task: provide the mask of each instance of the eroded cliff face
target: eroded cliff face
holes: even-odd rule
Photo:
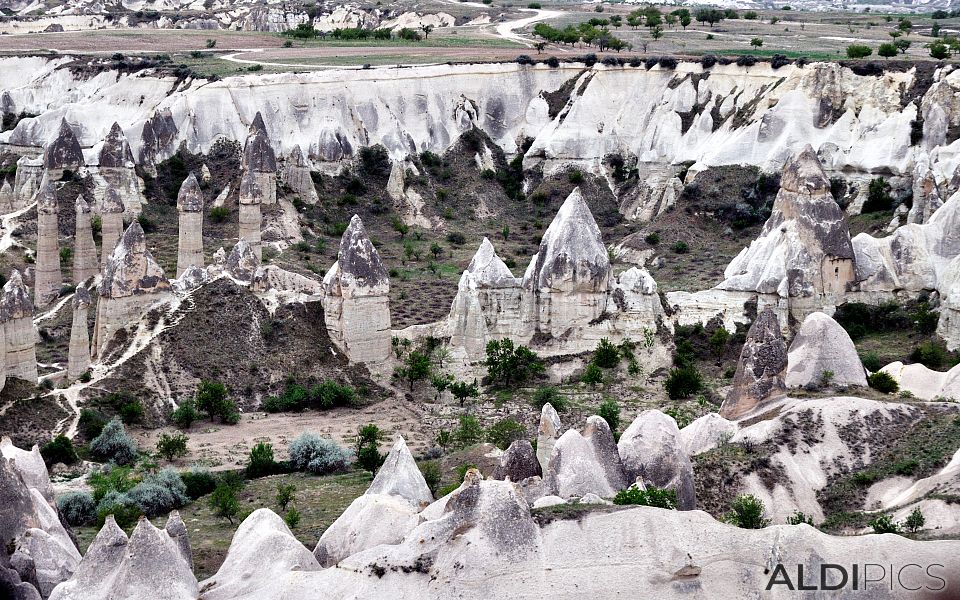
[[[693,161],[696,169],[725,164],[750,164],[775,172],[800,144],[812,144],[828,171],[912,173],[915,152],[931,150],[934,173],[952,173],[955,151],[911,146],[911,123],[918,118],[917,103],[904,101],[917,76],[914,70],[863,77],[834,62],[782,67],[725,65],[704,70],[699,63],[681,63],[675,70],[566,64],[556,69],[505,64],[436,66],[401,69],[235,77],[214,82],[194,81],[181,83],[143,71],[135,74],[102,73],[82,80],[61,67],[66,59],[11,58],[0,61],[0,79],[10,110],[41,113],[38,118],[22,120],[15,129],[0,136],[0,144],[35,152],[56,135],[62,120],[83,125],[73,131],[86,155],[96,150],[117,122],[127,135],[134,156],[143,164],[171,155],[182,142],[192,152],[205,151],[219,138],[244,140],[259,111],[275,156],[288,158],[298,145],[308,160],[319,165],[351,158],[360,147],[382,143],[396,160],[424,150],[443,152],[472,126],[482,130],[508,154],[517,153],[524,138],[534,140],[525,155],[528,167],[544,160],[547,169],[573,162],[599,170],[604,157],[618,153],[659,175],[665,186],[672,180],[659,166]],[[950,91],[960,86],[960,79],[944,69],[935,73],[936,83],[921,100],[924,112],[944,112],[943,127],[928,126],[930,139],[946,139],[946,128],[960,112]],[[546,97],[575,80],[566,103],[553,111]],[[651,213],[643,207],[631,206],[637,216]],[[661,190],[650,196],[662,202]]]

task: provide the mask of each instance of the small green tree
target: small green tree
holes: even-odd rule
[[[947,46],[941,41],[937,41],[929,45],[929,53],[932,58],[939,60],[943,60],[949,58],[949,50]]]
[[[51,441],[43,445],[40,450],[40,454],[48,468],[54,464],[61,463],[69,465],[77,462],[78,457],[73,445],[72,441],[63,434],[59,434]]]
[[[750,42],[751,46],[758,48],[762,46],[763,44],[763,39],[758,37],[753,37]]]
[[[923,527],[925,523],[925,518],[920,509],[917,506],[905,520],[905,526],[911,533],[915,533]]]
[[[406,357],[405,366],[397,370],[401,378],[407,380],[412,392],[415,384],[419,381],[427,379],[430,375],[431,369],[431,364],[429,356],[426,353],[418,351],[413,351]]]
[[[739,527],[747,529],[760,529],[769,525],[770,521],[764,517],[765,508],[763,503],[760,499],[753,495],[747,494],[740,494],[731,505],[731,509],[725,517],[726,521]]]
[[[880,57],[890,58],[896,56],[898,52],[897,46],[891,42],[881,43],[878,48],[877,52]]]
[[[160,435],[156,445],[157,451],[160,456],[169,461],[187,454],[188,449],[187,445],[189,438],[182,433],[177,432],[171,435],[165,432]]]
[[[197,410],[207,413],[210,420],[219,417],[223,423],[233,424],[239,421],[239,414],[235,403],[228,396],[229,392],[224,384],[214,381],[202,380],[198,386],[195,398],[195,405]]]
[[[717,327],[709,339],[709,343],[718,360],[721,360],[730,338],[730,334],[728,330],[722,326]]]
[[[675,510],[677,507],[677,494],[675,489],[669,488],[659,488],[651,485],[642,490],[635,485],[633,485],[628,488],[619,491],[613,499],[614,505],[637,505],[652,506],[665,509]]]
[[[600,404],[597,414],[606,421],[612,431],[615,433],[619,427],[620,421],[620,408],[618,403],[613,398],[608,398]]]
[[[246,467],[246,476],[251,479],[270,475],[277,471],[278,466],[275,460],[272,444],[264,442],[259,442],[251,449],[247,466]]]
[[[862,44],[852,44],[847,47],[846,51],[848,58],[855,59],[861,59],[871,55],[873,51],[870,47]]]
[[[901,54],[905,54],[912,44],[909,40],[904,39],[895,39],[893,43],[898,50]]]
[[[461,381],[454,381],[449,387],[451,393],[458,401],[461,407],[463,406],[467,398],[475,397],[479,397],[479,390],[476,380],[472,383],[468,383]]]
[[[170,418],[172,422],[182,429],[189,429],[199,416],[193,399],[188,399],[181,402],[177,408],[171,413]]]
[[[873,529],[876,534],[892,533],[899,534],[901,530],[899,525],[888,515],[880,515],[869,522],[869,524]]]
[[[664,384],[670,398],[674,400],[690,397],[699,392],[703,387],[703,379],[698,369],[693,365],[684,365],[670,370],[667,378]]]
[[[581,381],[589,385],[597,385],[603,383],[603,372],[596,364],[591,362],[587,366],[581,378]]]
[[[487,440],[495,445],[502,450],[506,450],[513,442],[523,438],[527,436],[526,428],[521,424],[512,418],[506,418],[499,421],[488,429],[487,434]]]
[[[800,511],[795,511],[792,515],[788,516],[786,520],[787,524],[791,525],[795,525],[806,524],[814,527],[813,517],[809,516],[804,513]]]
[[[301,514],[295,507],[291,507],[287,512],[284,518],[284,520],[290,529],[295,529],[300,522],[301,518]]]
[[[209,504],[215,515],[218,517],[227,519],[232,526],[234,519],[238,514],[240,509],[236,491],[234,487],[225,483],[221,483],[215,489],[211,495],[209,500]]]
[[[544,364],[535,353],[525,346],[521,345],[515,347],[511,339],[489,341],[486,347],[486,358],[484,363],[488,370],[488,377],[492,383],[500,384],[506,387],[524,382],[533,377],[541,375],[545,369]]]
[[[383,440],[384,434],[376,424],[368,424],[360,427],[355,440],[356,464],[365,470],[375,473],[382,465],[386,457],[380,453],[378,448],[381,441]]]
[[[460,448],[474,445],[483,441],[485,437],[485,430],[477,418],[472,415],[465,414],[460,416],[459,421],[459,427],[453,432],[453,436]]]
[[[617,346],[612,343],[606,338],[602,338],[599,342],[594,354],[593,361],[598,367],[606,369],[613,368],[619,364],[620,356],[620,352]]]
[[[297,489],[295,485],[278,483],[277,486],[276,503],[282,512],[283,511],[287,510],[288,505],[293,501]]]

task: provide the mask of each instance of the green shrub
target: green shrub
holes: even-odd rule
[[[460,447],[468,447],[482,442],[485,438],[485,431],[478,419],[472,415],[464,414],[459,417],[459,426],[452,433],[454,439]]]
[[[620,408],[616,400],[609,398],[601,403],[598,410],[598,416],[602,417],[608,424],[615,436],[620,424]]]
[[[725,520],[730,523],[739,527],[747,529],[760,529],[766,527],[770,523],[769,519],[764,518],[765,507],[762,501],[754,495],[746,494],[740,494],[731,505],[731,511],[725,516]]]
[[[887,373],[879,371],[871,374],[868,378],[868,383],[869,387],[873,388],[882,393],[890,394],[899,391],[899,385],[895,379]]]
[[[284,517],[284,521],[290,529],[295,529],[300,522],[301,518],[301,514],[295,507],[291,507],[287,512]]]
[[[105,415],[95,410],[85,408],[81,409],[78,424],[79,429],[87,440],[91,440],[99,436],[108,421]]]
[[[258,478],[274,474],[279,471],[279,466],[275,459],[272,444],[264,442],[260,442],[251,449],[248,462],[245,469],[246,478]]]
[[[506,418],[499,421],[489,428],[487,432],[487,441],[495,445],[502,450],[506,450],[513,442],[526,437],[527,433],[526,428],[521,424],[512,418]]]
[[[880,176],[871,180],[868,187],[868,196],[861,210],[863,214],[878,212],[886,212],[892,208],[893,198],[890,192],[891,188],[888,182]]]
[[[120,465],[128,465],[133,463],[137,456],[137,448],[135,443],[126,432],[123,424],[119,418],[115,418],[104,426],[100,434],[90,444],[91,454],[96,458],[106,461],[112,461]]]
[[[209,212],[209,217],[212,223],[223,223],[229,218],[230,212],[228,208],[224,206],[216,206],[211,208]]]
[[[890,515],[880,515],[869,522],[869,524],[873,529],[875,534],[893,533],[898,535],[901,531],[900,525],[893,521]]]
[[[177,408],[170,414],[170,420],[175,424],[182,429],[189,429],[192,425],[199,417],[194,401],[190,398],[181,402]]]
[[[874,51],[869,46],[861,44],[852,44],[847,47],[846,52],[848,58],[855,59],[861,59],[871,55]]]
[[[536,389],[531,399],[531,405],[541,411],[545,404],[550,403],[556,412],[560,413],[565,412],[568,406],[567,399],[561,394],[557,388],[551,386],[548,386]]]
[[[64,435],[62,434],[56,436],[53,440],[43,445],[40,450],[41,455],[48,468],[56,463],[71,464],[77,462],[78,457],[71,440]]]
[[[441,469],[437,461],[420,461],[418,466],[431,493],[436,494],[442,479],[442,474]]]
[[[219,417],[224,424],[233,424],[239,422],[239,414],[235,402],[228,398],[228,391],[225,385],[219,382],[203,380],[198,385],[195,400],[196,409],[207,414],[210,420]]]
[[[620,357],[620,353],[618,347],[610,342],[607,338],[601,338],[595,351],[593,359],[593,363],[602,368],[607,369],[616,367],[619,363]]]
[[[581,171],[576,169],[568,172],[568,180],[571,184],[575,185],[579,185],[583,180],[583,175]]]
[[[278,483],[277,486],[276,502],[281,511],[287,510],[288,505],[293,501],[296,490],[296,486],[292,484],[286,484]]]
[[[861,355],[861,361],[864,367],[871,372],[877,372],[883,367],[882,362],[878,353],[874,351],[870,351]]]
[[[364,445],[357,454],[356,465],[362,469],[374,474],[382,466],[386,458],[384,454],[380,453],[376,445]]]
[[[786,520],[787,524],[792,525],[806,524],[814,527],[813,517],[809,516],[804,513],[800,511],[795,511],[792,515],[788,516]]]
[[[115,491],[111,491],[97,504],[97,524],[101,526],[108,515],[113,515],[117,525],[123,528],[128,528],[134,525],[143,513],[134,501],[125,494]]]
[[[674,253],[681,254],[685,254],[689,252],[689,245],[684,241],[678,239],[671,247]]]
[[[140,423],[142,421],[144,414],[144,409],[142,403],[138,400],[133,400],[122,405],[119,410],[119,415],[122,421],[126,424]]]
[[[96,504],[91,493],[75,491],[65,493],[57,498],[57,506],[67,523],[72,526],[77,526],[90,525],[96,522],[97,516]]]
[[[948,357],[948,353],[945,346],[941,342],[933,341],[929,341],[921,344],[911,353],[910,359],[915,362],[918,362],[932,369],[938,369],[942,367],[947,363]]]
[[[181,473],[181,478],[185,486],[185,492],[189,498],[194,500],[210,493],[216,488],[217,482],[215,477],[206,469],[195,469]]]
[[[581,381],[589,385],[597,385],[603,382],[603,374],[601,369],[596,364],[591,362],[587,365],[581,378]]]
[[[292,467],[301,471],[307,471],[320,475],[345,471],[349,466],[352,460],[351,453],[330,440],[308,433],[304,433],[291,442],[288,448],[289,459]]]
[[[911,533],[915,533],[921,529],[925,523],[925,518],[918,506],[910,514],[905,521],[905,526]]]
[[[545,369],[544,364],[535,353],[525,346],[521,345],[515,347],[511,339],[506,338],[501,340],[494,340],[489,342],[486,347],[486,358],[484,363],[488,370],[488,377],[491,382],[507,387],[524,383],[531,378],[541,376]]]
[[[227,519],[232,526],[234,518],[238,515],[240,508],[236,490],[231,486],[224,484],[219,484],[211,495],[208,502],[211,509],[216,516]]]
[[[659,488],[654,486],[650,486],[642,490],[635,485],[633,485],[628,488],[620,491],[615,496],[613,501],[615,505],[642,505],[675,510],[677,507],[677,495],[676,490],[669,488]]]
[[[661,238],[658,232],[653,232],[646,235],[644,239],[650,245],[655,245],[660,244]]]
[[[169,434],[165,432],[160,435],[156,447],[159,455],[169,461],[171,461],[178,457],[186,455],[188,450],[187,443],[189,439],[187,436],[181,433]]]
[[[701,391],[703,387],[703,379],[698,369],[692,365],[687,365],[671,369],[665,382],[665,387],[670,398],[674,400],[679,399],[688,398]]]

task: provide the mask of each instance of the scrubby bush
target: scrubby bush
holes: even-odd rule
[[[211,495],[208,502],[211,509],[216,516],[227,519],[232,526],[234,518],[238,515],[240,508],[236,489],[230,485],[224,484],[219,484]]]
[[[786,520],[787,524],[791,525],[795,525],[806,524],[814,527],[813,517],[809,516],[804,513],[800,511],[795,511],[792,515],[788,516]]]
[[[671,369],[664,384],[670,398],[675,400],[690,397],[699,392],[703,387],[703,379],[698,369],[692,365],[685,365]]]
[[[942,343],[934,341],[929,341],[921,344],[911,353],[910,359],[915,362],[918,362],[932,369],[938,369],[944,366],[948,359],[948,354],[946,348]]]
[[[195,400],[196,409],[206,413],[211,420],[219,417],[224,424],[236,424],[239,420],[239,414],[235,402],[228,397],[229,392],[224,384],[214,381],[202,380],[198,385]]]
[[[91,454],[96,458],[106,461],[112,461],[121,465],[128,465],[133,463],[137,456],[137,448],[135,443],[126,432],[123,424],[119,418],[115,418],[104,426],[100,434],[90,444]]]
[[[659,488],[654,486],[650,486],[642,490],[635,485],[633,485],[628,488],[619,491],[614,498],[613,502],[617,505],[639,505],[652,506],[667,509],[677,509],[677,494],[675,489],[669,488]]]
[[[890,533],[900,534],[901,530],[900,525],[893,521],[892,517],[888,515],[881,515],[870,521],[869,524],[877,534]]]
[[[597,414],[606,421],[615,436],[620,423],[620,408],[618,403],[613,398],[608,398],[600,404]]]
[[[288,448],[290,464],[295,469],[321,475],[347,470],[353,458],[350,452],[332,441],[310,433],[303,433],[290,444]]]
[[[97,507],[92,495],[87,492],[79,492],[75,491],[65,493],[57,498],[57,507],[69,525],[74,526],[92,525],[96,520],[97,516]]]
[[[486,358],[484,363],[488,370],[488,379],[495,384],[500,384],[506,387],[523,383],[529,379],[541,375],[545,369],[544,364],[535,353],[525,346],[515,346],[512,340],[506,338],[501,340],[491,340],[486,347]]]
[[[156,445],[157,451],[159,455],[169,461],[171,461],[178,457],[186,455],[188,450],[187,445],[189,438],[185,435],[181,433],[177,433],[171,434],[164,432],[160,436]]]
[[[878,353],[873,351],[869,351],[861,355],[861,361],[864,367],[871,372],[877,372],[883,367],[882,362]]]
[[[71,464],[77,462],[78,457],[74,448],[71,440],[64,435],[60,434],[51,441],[43,445],[40,450],[41,455],[45,463],[48,468],[56,463]]]
[[[548,386],[537,389],[534,393],[531,399],[531,404],[540,411],[546,403],[550,403],[558,413],[564,412],[568,406],[566,398],[561,394],[557,388],[551,386]]]
[[[284,517],[284,521],[290,529],[295,529],[298,525],[301,519],[301,514],[295,507],[291,507],[287,512]]]
[[[925,518],[919,507],[916,507],[907,518],[904,523],[906,527],[911,533],[915,533],[923,527],[925,523]]]
[[[891,187],[884,178],[878,177],[871,180],[868,186],[868,196],[863,205],[861,212],[865,214],[869,213],[889,211],[892,208],[893,198],[890,193]]]
[[[277,483],[277,489],[276,502],[281,511],[285,511],[290,503],[293,501],[296,490],[296,486],[292,484],[287,484]]]
[[[700,62],[704,69],[709,69],[713,67],[717,62],[717,57],[710,54],[706,54],[701,57]]]
[[[527,433],[524,426],[512,418],[506,418],[499,421],[489,428],[487,432],[487,440],[503,450],[507,449],[512,442],[525,438]]]
[[[208,469],[195,469],[181,473],[181,479],[184,484],[187,496],[193,500],[210,493],[216,488],[217,482],[213,474]]]
[[[180,403],[180,405],[171,413],[170,418],[172,422],[182,429],[189,429],[193,423],[200,417],[196,409],[195,402],[191,399],[187,399]]]
[[[679,240],[670,247],[674,252],[678,254],[685,254],[689,252],[689,245],[685,241]]]
[[[142,421],[144,414],[144,409],[142,403],[138,400],[132,400],[120,406],[118,413],[123,423],[128,424],[140,423]]]
[[[873,388],[882,393],[896,393],[899,389],[899,385],[895,379],[892,376],[885,372],[877,371],[879,372],[872,373],[868,378],[868,385]]]
[[[209,210],[209,215],[208,215],[212,223],[221,223],[225,222],[228,218],[230,214],[229,209],[224,206],[215,206]]]
[[[846,52],[848,58],[855,59],[861,59],[871,55],[873,52],[872,48],[863,44],[852,44],[847,47]]]
[[[374,474],[381,467],[385,460],[386,456],[380,453],[378,447],[384,436],[383,433],[377,425],[372,423],[359,427],[355,442],[355,450],[357,458],[356,463],[359,467]]]
[[[432,493],[436,494],[437,490],[442,479],[442,472],[440,466],[437,461],[429,460],[431,461],[422,461],[418,463],[419,469],[428,487]]]
[[[601,369],[596,364],[591,362],[586,367],[581,377],[582,382],[589,385],[597,385],[603,383],[603,374]]]
[[[593,363],[602,368],[607,369],[616,367],[619,363],[620,357],[620,353],[618,347],[610,342],[607,338],[601,338],[595,351],[593,359]]]
[[[91,440],[99,436],[108,421],[105,415],[94,409],[81,409],[78,424],[79,429],[87,440]]]
[[[132,526],[143,513],[137,504],[125,493],[115,491],[111,491],[104,496],[97,505],[97,520],[98,524],[102,524],[108,515],[113,515],[117,524],[122,528],[126,528]]]
[[[659,233],[653,232],[646,235],[644,239],[650,245],[658,245],[661,239]]]
[[[746,494],[740,494],[732,504],[730,512],[725,516],[725,520],[730,523],[739,527],[747,529],[760,529],[768,526],[771,520],[764,518],[765,507],[762,501],[754,495]]]
[[[165,514],[176,507],[175,499],[169,490],[159,485],[145,483],[141,483],[131,490],[127,495],[139,508],[144,515],[151,517]]]
[[[476,416],[464,414],[459,417],[459,426],[453,433],[453,437],[459,447],[468,447],[482,442],[485,438],[485,430],[479,421]]]
[[[260,442],[251,449],[248,462],[246,466],[245,473],[248,478],[258,478],[276,473],[279,469],[279,464],[275,461],[272,444],[264,442]]]

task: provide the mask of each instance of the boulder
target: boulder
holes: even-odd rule
[[[89,369],[91,361],[90,350],[90,341],[88,323],[88,314],[92,301],[89,293],[86,288],[78,287],[74,295],[72,303],[73,311],[72,324],[68,352],[68,363],[67,374],[68,380],[73,381],[77,379]]]
[[[204,267],[203,248],[203,220],[204,200],[203,193],[194,173],[191,172],[181,185],[178,195],[177,204],[179,215],[179,234],[177,268],[177,274],[178,278],[191,267]]]
[[[532,445],[528,440],[517,440],[512,442],[505,452],[500,456],[499,463],[492,475],[492,479],[502,480],[507,479],[514,482],[520,482],[529,477],[538,477],[542,475],[542,470]]]
[[[259,260],[250,243],[244,239],[240,239],[231,251],[226,260],[225,267],[225,272],[238,283],[249,285],[253,281],[255,273],[259,267]]]
[[[534,325],[533,331],[555,337],[566,336],[571,328],[584,327],[601,315],[607,304],[607,295],[612,273],[608,254],[595,219],[577,187],[565,200],[541,240],[538,251],[532,259],[523,277],[523,322]]]
[[[5,342],[5,365],[6,377],[18,378],[35,384],[38,380],[36,349],[37,332],[33,323],[34,308],[29,289],[24,283],[19,271],[14,270],[4,285],[0,299],[0,323],[3,327]]]
[[[75,205],[76,212],[75,237],[73,256],[73,284],[78,285],[97,275],[100,270],[99,259],[92,232],[92,215],[90,207],[82,196],[78,196]]]
[[[398,436],[392,448],[368,489],[365,493],[399,496],[417,508],[433,502],[433,497],[417,464],[410,452],[402,436]]]
[[[866,374],[853,343],[846,331],[832,318],[823,313],[816,312],[809,315],[803,322],[789,349],[787,368],[784,379],[786,387],[818,386],[827,383],[839,386],[867,386]],[[832,373],[825,382],[824,373]]]
[[[712,449],[731,439],[738,429],[737,424],[724,418],[720,414],[711,412],[696,419],[680,430],[681,443],[688,457],[692,457]]]
[[[558,414],[549,402],[543,405],[540,418],[537,437],[537,446],[536,455],[542,472],[546,473],[551,459],[556,442],[560,434],[562,424]]]
[[[548,467],[544,472],[544,492],[564,498],[581,497],[591,493],[601,497],[611,497],[626,486],[616,446],[606,421],[598,417],[590,417],[584,435],[573,429],[566,431],[556,442]]]
[[[45,176],[37,196],[37,239],[36,266],[34,278],[35,306],[43,307],[58,297],[63,283],[61,271],[59,247],[58,204],[56,186],[50,178]]]
[[[323,279],[325,291],[323,304],[327,329],[332,341],[352,362],[373,364],[384,361],[390,356],[391,338],[389,295],[389,280],[386,268],[368,236],[359,216],[354,215],[342,237],[337,260]]]
[[[646,410],[641,412],[620,437],[618,448],[627,481],[632,481],[642,477],[644,482],[662,488],[674,488],[677,492],[677,505],[680,510],[692,510],[696,508],[696,500],[692,465],[683,445],[679,429],[674,419],[658,410]]]
[[[312,554],[292,533],[282,518],[268,509],[261,508],[254,511],[242,522],[234,535],[223,564],[214,576],[200,583],[205,600],[231,600],[242,597],[251,599],[270,596],[277,590],[277,586],[287,575],[315,571],[321,568]]]
[[[767,307],[758,316],[748,331],[746,339],[742,348],[731,388],[720,410],[721,415],[728,419],[736,419],[750,412],[766,401],[785,395],[784,373],[787,367],[787,346],[782,334],[780,324],[773,310]]]

